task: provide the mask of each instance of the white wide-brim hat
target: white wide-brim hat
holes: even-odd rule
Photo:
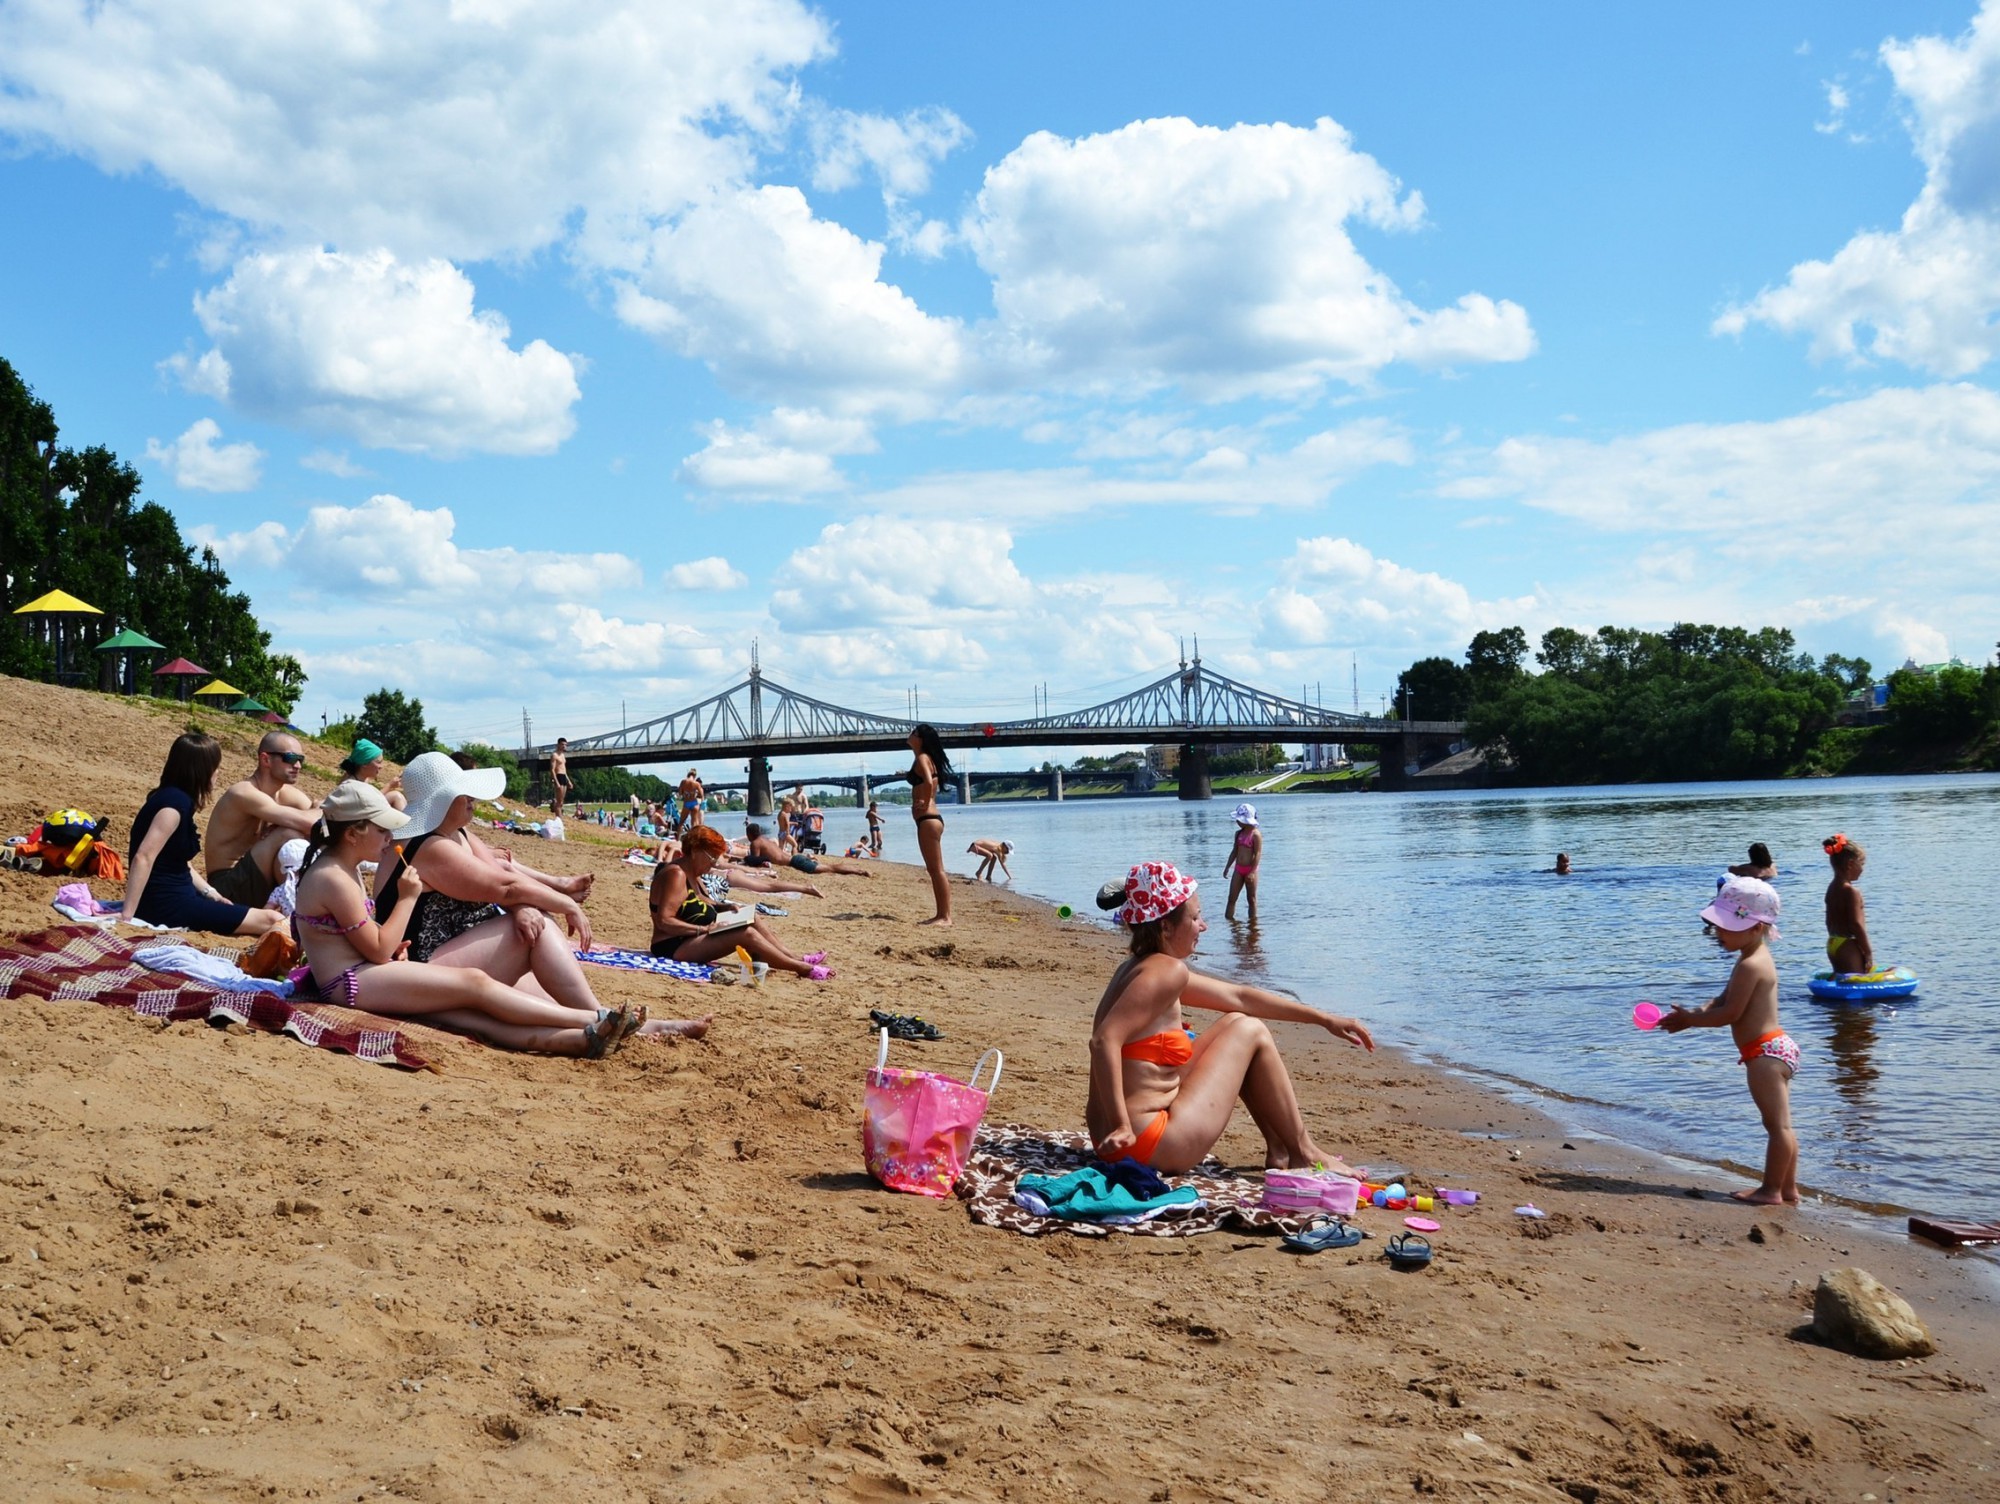
[[[1233,818],[1236,823],[1252,827],[1256,827],[1259,823],[1254,806],[1247,802],[1238,804],[1233,813]]]
[[[445,817],[455,799],[466,795],[478,800],[495,800],[504,793],[507,779],[505,768],[462,769],[444,752],[430,752],[419,755],[405,766],[402,785],[409,822],[398,833],[405,838],[431,833]]]

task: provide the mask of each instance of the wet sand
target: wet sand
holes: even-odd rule
[[[1551,1500],[2000,1498],[2000,1327],[1986,1265],[1857,1226],[1847,1211],[1745,1209],[1718,1194],[1741,1181],[1573,1137],[1510,1098],[1404,1059],[1294,1042],[1300,1093],[1322,1143],[1485,1194],[1476,1211],[1446,1215],[1430,1270],[1398,1275],[1378,1255],[1401,1217],[1374,1211],[1360,1249],[1298,1259],[1263,1237],[1028,1239],[972,1225],[960,1205],[889,1194],[861,1172],[857,1122],[871,1006],[927,1015],[949,1036],[893,1055],[962,1074],[989,1043],[1009,1056],[993,1119],[1070,1128],[1081,1118],[1088,1016],[1118,953],[1116,937],[999,890],[961,886],[949,934],[915,927],[929,907],[921,871],[890,862],[874,879],[832,877],[776,924],[797,949],[830,947],[839,978],[724,990],[593,971],[601,996],[718,1017],[705,1043],[640,1042],[601,1064],[514,1056],[452,1041],[440,1075],[403,1073],[262,1035],[153,1023],[84,1003],[0,1003],[0,1366],[0,1497],[31,1499],[876,1499],[1377,1499],[1410,1496]],[[64,803],[118,816],[118,846],[177,726],[176,716],[0,678],[0,827],[16,834]],[[1852,1262],[1913,1301],[1942,1344],[1927,1361],[1871,1363],[1799,1339],[1819,1272]],[[644,943],[643,874],[608,844],[509,839],[535,866],[598,874],[588,909],[601,940]],[[55,881],[0,870],[0,931],[45,928]],[[1262,1144],[1240,1114],[1222,1158],[1255,1166]],[[307,787],[328,787],[335,752],[311,750]],[[1758,1144],[1747,1100],[1714,1107],[1744,1122],[1746,1159]],[[248,772],[246,727],[224,775]],[[1536,1224],[1509,1215],[1529,1199],[1550,1213]]]

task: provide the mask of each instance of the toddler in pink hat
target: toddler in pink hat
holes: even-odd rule
[[[1661,1018],[1658,1028],[1669,1034],[1696,1027],[1730,1027],[1747,1073],[1749,1091],[1760,1113],[1768,1138],[1764,1175],[1758,1187],[1734,1193],[1737,1200],[1758,1204],[1797,1204],[1800,1198],[1797,1182],[1798,1144],[1789,1116],[1789,1086],[1801,1060],[1798,1046],[1779,1026],[1777,972],[1766,941],[1776,937],[1781,901],[1775,888],[1760,879],[1731,876],[1699,915],[1713,928],[1718,944],[1738,958],[1723,993],[1698,1010],[1676,1006]]]

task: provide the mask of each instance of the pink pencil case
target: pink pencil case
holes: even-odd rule
[[[1263,1204],[1267,1209],[1292,1214],[1322,1212],[1345,1216],[1355,1212],[1361,1187],[1357,1181],[1323,1171],[1273,1169],[1266,1172]]]

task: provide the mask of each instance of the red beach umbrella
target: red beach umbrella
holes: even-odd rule
[[[191,677],[208,677],[210,672],[184,658],[178,657],[154,671],[154,677],[174,677],[178,679],[178,698],[184,701],[188,698]]]

